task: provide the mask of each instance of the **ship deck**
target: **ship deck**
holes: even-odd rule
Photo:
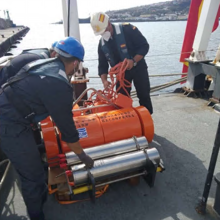
[[[215,113],[211,107],[207,107],[207,100],[190,98],[186,97],[182,94],[169,93],[152,97],[154,109],[153,119],[155,126],[155,132],[154,141],[149,145],[158,149],[163,160],[166,170],[162,173],[158,173],[156,179],[155,186],[151,188],[141,179],[139,186],[131,186],[126,181],[112,184],[104,195],[97,199],[95,205],[88,201],[69,205],[59,205],[53,194],[49,196],[44,208],[45,214],[47,220],[89,220],[93,219],[100,220],[142,220],[146,219],[157,220],[186,220],[190,219],[197,220],[205,219],[210,220],[217,218],[211,208],[214,202],[216,184],[213,180],[208,202],[208,209],[209,213],[205,216],[198,215],[195,208],[202,194],[214,141],[219,119],[219,115]],[[24,220],[29,219],[20,193],[17,185],[18,181],[12,169],[5,185],[5,189],[1,194],[6,200],[1,202],[3,206],[1,216],[1,220]],[[215,173],[220,172],[220,160],[218,160]]]

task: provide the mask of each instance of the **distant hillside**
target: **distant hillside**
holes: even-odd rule
[[[119,10],[108,11],[106,12],[109,16],[111,21],[114,22],[135,22],[156,21],[168,21],[183,20],[187,20],[191,0],[173,0],[169,1],[158,3],[130,8]],[[79,23],[88,23],[90,22],[90,18],[87,18],[83,19],[79,19]],[[55,24],[62,24],[62,21],[54,23]]]
[[[188,15],[189,8],[190,6],[191,0],[172,0],[174,1],[169,1],[158,3],[147,5],[140,6],[126,9],[110,11],[105,12],[110,16],[111,20],[118,19],[128,20],[135,19],[140,18],[138,19],[152,20],[156,20],[160,19],[165,20],[175,20],[179,17],[181,18]]]

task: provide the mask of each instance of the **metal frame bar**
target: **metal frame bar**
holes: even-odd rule
[[[6,168],[0,183],[0,191],[1,189],[3,184],[9,171],[9,169],[11,165],[11,163],[9,159],[6,159],[0,162],[0,166],[6,163],[7,161],[8,163],[8,164]]]

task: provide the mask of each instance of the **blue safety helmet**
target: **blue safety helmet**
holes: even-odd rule
[[[62,56],[67,57],[75,57],[82,61],[83,61],[84,56],[85,52],[84,53],[84,48],[80,42],[74,38],[72,37],[68,37],[63,40],[58,41],[55,46],[54,49],[56,52]]]

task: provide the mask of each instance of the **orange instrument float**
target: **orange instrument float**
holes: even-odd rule
[[[138,137],[145,136],[148,142],[152,141],[154,133],[154,127],[152,119],[150,114],[146,108],[140,106],[136,108],[128,108],[120,109],[104,112],[99,113],[73,117],[76,127],[78,130],[80,139],[80,143],[83,148],[87,148],[111,142],[129,138],[134,136]],[[47,119],[41,123],[41,127],[43,135],[44,141],[45,146],[48,159],[53,158],[59,154],[66,153],[70,151],[65,142],[61,141],[61,135],[59,131],[51,119]]]
[[[73,119],[79,134],[79,141],[85,152],[95,160],[95,165],[89,172],[89,178],[86,170],[85,172],[80,174],[84,166],[73,152],[71,152],[66,143],[61,140],[61,134],[56,125],[50,117],[41,122],[41,128],[49,166],[52,169],[57,166],[64,169],[66,175],[76,181],[70,183],[68,177],[69,191],[71,193],[82,192],[91,190],[95,191],[97,187],[104,186],[108,183],[114,182],[138,176],[145,176],[149,185],[153,185],[154,181],[153,177],[158,170],[162,172],[163,168],[158,151],[154,148],[148,149],[148,144],[153,140],[154,132],[154,126],[152,118],[148,110],[144,106],[132,107],[132,100],[129,95],[126,96],[117,92],[122,88],[127,92],[125,88],[132,85],[124,79],[125,70],[127,69],[127,60],[117,65],[109,71],[111,82],[111,86],[108,90],[98,91],[92,88],[85,90],[73,104]],[[90,98],[84,102],[83,106],[78,105],[82,98],[89,90],[92,90]],[[121,86],[115,91],[113,91],[118,81]],[[147,175],[152,177],[148,180]],[[120,178],[123,173],[123,179]],[[86,187],[90,183],[90,187]],[[103,174],[103,168],[105,171]]]

